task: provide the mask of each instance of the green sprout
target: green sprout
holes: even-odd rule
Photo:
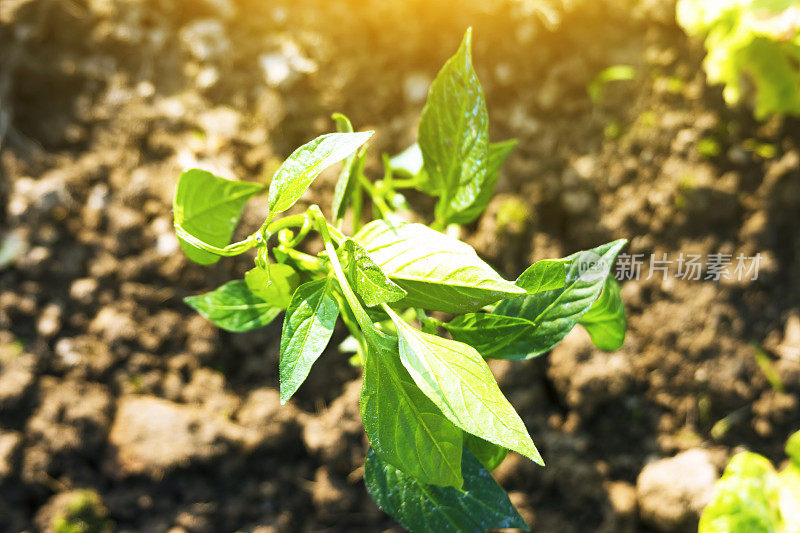
[[[800,432],[796,432],[789,439],[786,446],[786,452],[790,460],[780,472],[776,471],[768,459],[756,453],[742,452],[735,455],[728,464],[720,480],[716,483],[712,499],[701,514],[698,533],[795,533],[800,530]]]
[[[677,4],[677,20],[689,35],[705,38],[706,55],[704,66],[709,82],[724,84],[723,97],[730,106],[743,100],[752,101],[756,118],[761,120],[775,114],[800,115],[800,13],[800,7],[795,0],[679,0]]]

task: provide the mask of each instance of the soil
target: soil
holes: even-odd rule
[[[223,333],[194,314],[181,299],[242,276],[253,260],[245,255],[204,269],[183,257],[171,228],[171,198],[180,169],[197,164],[235,178],[265,181],[295,146],[332,129],[331,112],[345,112],[359,129],[376,129],[368,171],[378,176],[380,152],[396,153],[412,142],[428,84],[467,28],[474,26],[475,65],[487,92],[493,139],[519,138],[487,213],[463,235],[487,260],[512,279],[533,260],[560,256],[626,236],[630,254],[762,254],[758,280],[688,280],[662,275],[622,281],[630,328],[622,350],[600,353],[578,329],[550,354],[524,363],[492,362],[499,383],[521,414],[548,465],[544,469],[514,454],[494,473],[534,530],[548,532],[687,530],[696,527],[697,501],[677,505],[676,516],[654,519],[645,465],[697,447],[716,471],[743,446],[780,462],[787,435],[800,427],[800,123],[784,118],[756,124],[747,108],[725,108],[719,87],[707,87],[701,67],[703,49],[675,26],[673,2],[654,0],[444,2],[189,0],[4,0],[0,6],[0,240],[14,259],[0,266],[0,531],[50,530],[55,517],[70,513],[70,494],[99,494],[94,532],[114,524],[117,531],[372,531],[400,529],[374,505],[360,482],[366,445],[358,413],[359,373],[335,347],[347,336],[341,329],[293,401],[281,408],[276,388],[280,323],[244,335]],[[635,66],[636,79],[609,83],[597,103],[588,98],[585,87],[602,69],[619,63]],[[329,205],[335,172],[326,172],[300,203]],[[264,203],[250,203],[239,232],[253,231],[266,215]],[[780,380],[771,384],[756,359],[759,353]],[[424,220],[426,199],[409,195]]]

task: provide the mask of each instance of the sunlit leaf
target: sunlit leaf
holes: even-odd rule
[[[185,303],[194,309],[201,315],[219,327],[228,331],[237,332],[247,331],[268,325],[280,314],[281,308],[256,296],[248,287],[244,280],[235,280],[227,283],[213,291],[201,295],[184,298]]]
[[[320,136],[295,150],[284,162],[276,172],[270,184],[268,202],[270,218],[292,206],[302,195],[317,176],[326,168],[340,161],[353,153],[371,137],[373,131],[354,133],[333,133]]]
[[[525,291],[516,285],[504,279],[480,258],[469,245],[420,224],[393,224],[383,220],[377,220],[364,227],[355,238],[365,249],[380,268],[398,285],[409,294],[398,303],[402,306],[417,307],[455,313],[473,311],[504,298],[512,298],[524,295]]]
[[[331,338],[339,312],[338,305],[333,293],[333,281],[330,277],[303,284],[295,291],[285,317],[280,346],[280,378],[281,402],[285,403],[297,390],[307,377],[313,364],[323,352]]]
[[[229,180],[218,177],[207,171],[198,169],[184,171],[179,179],[173,201],[173,211],[175,224],[197,239],[211,246],[222,248],[229,244],[245,203],[250,198],[264,190],[261,184]],[[198,248],[179,238],[180,245],[191,260],[204,265],[213,264],[219,260],[220,256]]]

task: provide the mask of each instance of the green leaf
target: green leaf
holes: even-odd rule
[[[385,220],[377,220],[367,225],[354,237],[365,249],[380,268],[408,294],[398,305],[408,307],[419,307],[453,313],[474,311],[488,304],[506,298],[514,298],[525,294],[524,290],[503,278],[481,259],[469,245],[420,224],[389,223]]]
[[[332,211],[335,220],[341,220],[344,216],[353,194],[355,190],[359,174],[363,173],[366,162],[366,150],[360,149],[351,161],[346,162],[341,172],[335,188],[332,203]]]
[[[263,300],[251,292],[244,280],[235,280],[227,283],[213,291],[201,295],[184,298],[184,302],[195,310],[202,316],[221,328],[233,332],[242,332],[268,325],[280,314],[281,309],[273,304]]]
[[[484,94],[471,60],[471,29],[468,29],[458,51],[445,64],[431,86],[426,104],[423,110],[418,135],[425,168],[431,187],[441,198],[437,206],[437,219],[447,222],[452,214],[468,209],[476,200],[487,181],[489,149],[488,134],[488,116]]]
[[[593,343],[601,350],[612,351],[621,347],[624,341],[626,332],[626,317],[624,305],[620,293],[620,285],[610,274],[606,279],[601,295],[587,312],[583,316],[579,322],[588,332]]]
[[[314,179],[326,168],[342,160],[354,152],[372,136],[372,131],[354,133],[333,133],[320,136],[295,150],[284,162],[276,172],[270,184],[268,201],[269,211],[269,220],[273,219],[275,215],[291,207],[302,195]]]
[[[534,328],[531,335],[527,335],[526,358],[534,357],[551,349],[567,335],[598,299],[620,249],[626,244],[627,240],[621,239],[592,249],[571,255],[564,260],[567,266],[566,283],[563,288],[530,294],[525,297],[501,301],[495,308],[492,314],[519,318],[531,322]],[[518,359],[516,355],[510,358]]]
[[[286,309],[291,301],[292,296],[300,281],[299,275],[291,266],[284,264],[269,264],[266,269],[256,267],[248,271],[245,275],[245,281],[249,289],[258,297],[282,309]]]
[[[407,529],[416,533],[482,533],[486,530],[504,528],[517,528],[528,531],[528,527],[511,503],[504,491],[475,457],[468,451],[464,451],[462,462],[464,484],[462,489],[423,484],[384,461],[370,448],[365,465],[365,483],[368,491],[379,506]]]
[[[467,224],[475,220],[484,212],[490,201],[494,191],[495,186],[499,177],[499,172],[500,168],[516,145],[517,141],[516,138],[504,141],[490,144],[488,150],[487,176],[486,181],[482,184],[478,193],[474,201],[467,207],[455,213],[449,218],[449,222],[459,224]]]
[[[484,466],[487,470],[491,471],[498,467],[508,455],[509,450],[468,433],[464,433],[464,445]]]
[[[413,143],[409,148],[389,159],[388,166],[393,173],[405,178],[412,179],[414,188],[430,195],[437,196],[437,191],[431,183],[428,175],[423,166],[422,152],[418,143]]]
[[[510,359],[520,360],[528,358],[531,354],[531,340],[536,334],[536,327],[531,321],[521,318],[484,313],[470,313],[456,317],[444,325],[455,340],[468,344],[474,348],[485,358]]]
[[[714,494],[711,501],[702,512],[697,533],[771,533],[781,531],[782,521],[778,505],[779,491],[777,475],[770,461],[760,455],[749,452],[741,452],[732,458],[721,478],[715,485]]]
[[[331,118],[335,121],[338,133],[350,133],[354,132],[352,124],[348,117],[341,113],[333,113]]]
[[[335,187],[332,203],[332,207],[331,211],[334,220],[340,220],[344,217],[349,201],[354,190],[358,175],[363,172],[366,161],[366,148],[362,146],[359,150],[348,156],[345,160]],[[347,117],[339,113],[334,113],[333,118],[336,122],[339,133],[353,133],[353,128],[351,122]]]
[[[264,190],[261,184],[229,180],[218,177],[207,171],[198,169],[184,171],[179,179],[173,201],[174,223],[202,242],[221,249],[229,244],[245,203],[250,198]],[[217,262],[221,257],[212,253],[198,248],[179,238],[180,245],[188,257],[199,264],[208,265]]]
[[[444,325],[454,339],[472,346],[485,358],[524,359],[536,356],[546,351],[549,343],[556,344],[562,337],[553,341],[553,332],[567,334],[577,321],[571,317],[558,328],[542,329],[538,322],[529,318],[535,311],[521,317],[498,314],[514,306],[510,302],[500,303],[492,314],[482,313],[470,313],[459,316]],[[542,300],[538,307],[546,310],[541,316],[542,322],[564,310],[557,308],[547,310],[546,303],[555,301],[565,286],[567,271],[576,256],[591,260],[594,256],[592,252],[557,260],[544,260],[534,263],[517,279],[516,284],[528,291],[529,296],[518,301],[520,310],[533,299],[531,295],[535,295]],[[581,318],[581,325],[585,323],[595,344],[602,349],[617,349],[624,339],[625,331],[625,316],[617,285],[607,292],[609,302],[604,302],[602,297],[593,304],[586,300],[581,304],[584,311],[588,310]],[[570,309],[576,314],[581,312],[581,307],[573,305]],[[607,275],[607,284],[616,283]],[[587,280],[593,275],[586,271],[585,276]],[[568,294],[561,301],[567,301]]]
[[[800,444],[800,431],[789,437],[785,450],[792,460],[778,474],[766,457],[750,452],[743,452],[733,456],[721,478],[715,485],[712,500],[704,510],[700,520],[699,533],[794,533],[800,531],[800,464],[795,460]]]
[[[307,377],[313,364],[322,353],[329,342],[340,310],[333,294],[333,278],[326,278],[308,282],[300,286],[296,291],[286,312],[280,344],[280,381],[281,403],[285,403],[297,390]]]
[[[793,20],[796,0],[771,0],[729,1],[679,0],[676,7],[677,21],[688,34],[705,38],[705,45],[708,53],[703,63],[708,83],[724,83],[723,97],[729,105],[734,105],[745,97],[755,106],[755,116],[760,120],[774,114],[800,115],[800,65],[800,32]]]
[[[787,442],[785,450],[790,459],[796,464],[800,467],[800,430],[791,435]]]
[[[518,452],[543,465],[543,461],[521,419],[500,390],[486,362],[476,350],[469,345],[418,331],[410,326],[388,307],[383,306],[394,322],[398,334],[400,359],[419,388],[425,393],[450,421],[463,430],[498,445]]]
[[[423,483],[446,486],[460,487],[462,483],[461,469],[462,433],[457,427],[444,417],[437,407],[421,392],[399,360],[397,339],[380,334],[377,338],[368,340],[361,394],[361,414],[367,436],[373,449],[383,460]]]
[[[562,259],[557,260],[545,260],[537,261],[525,270],[518,278],[515,283],[519,286],[526,290],[527,294],[534,294],[545,291],[559,289],[565,286],[566,282],[566,262]]]
[[[398,301],[405,297],[407,293],[402,288],[392,281],[372,259],[362,246],[352,239],[347,239],[344,243],[343,247],[346,257],[344,261],[345,271],[355,292],[361,296],[365,304],[370,307],[376,306],[382,303],[389,303]]]
[[[423,163],[422,152],[418,143],[414,143],[405,150],[389,159],[389,167],[394,173],[407,178],[416,178],[423,169]]]

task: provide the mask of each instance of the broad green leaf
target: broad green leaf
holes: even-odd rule
[[[450,215],[449,222],[460,224],[468,224],[480,216],[486,208],[492,196],[499,174],[500,168],[517,143],[516,139],[489,144],[488,151],[487,177],[474,201],[467,207]],[[416,180],[415,187],[423,192],[433,195],[439,194],[432,185],[423,166],[422,153],[419,146],[416,142],[407,149],[389,160],[389,167],[396,174]]]
[[[531,339],[536,335],[536,327],[531,321],[521,318],[485,313],[468,313],[458,316],[444,325],[455,340],[468,344],[474,348],[485,358],[510,359],[524,359],[531,355]]]
[[[365,430],[373,450],[386,462],[424,483],[446,486],[460,487],[462,483],[461,469],[462,431],[444,417],[437,407],[421,392],[400,362],[396,338],[380,335],[375,339],[368,341],[361,395],[361,413]]]
[[[416,533],[482,533],[488,530],[504,528],[517,528],[528,531],[528,527],[511,503],[507,495],[483,466],[468,450],[464,451],[462,462],[464,481],[462,489],[423,484],[413,477],[384,462],[371,448],[367,454],[364,477],[367,490],[379,506],[407,529]]]
[[[782,524],[781,514],[778,506],[779,488],[777,475],[769,460],[760,455],[749,452],[741,452],[732,458],[721,478],[716,484],[711,502],[704,509],[700,519],[698,533],[767,533],[780,532]]]
[[[625,338],[627,322],[624,305],[621,297],[619,284],[610,274],[606,279],[601,295],[579,321],[580,325],[584,327],[589,334],[593,343],[601,350],[612,351],[621,347]]]
[[[265,326],[273,321],[281,313],[281,308],[258,297],[250,290],[244,280],[233,280],[214,290],[201,295],[184,298],[184,302],[195,310],[201,315],[222,329],[233,332],[243,332]]]
[[[431,86],[426,104],[423,110],[418,134],[424,165],[431,187],[440,197],[437,207],[437,218],[449,222],[451,214],[466,210],[476,201],[489,176],[488,161],[488,116],[484,94],[471,60],[471,29],[468,29],[456,54],[446,62]]]
[[[398,303],[403,307],[416,307],[453,313],[475,311],[488,304],[506,298],[513,298],[525,295],[524,290],[503,278],[481,259],[469,245],[420,224],[397,223],[393,224],[383,220],[377,220],[367,225],[354,237],[365,249],[380,268],[396,283],[409,294]]]
[[[626,240],[622,239],[589,250],[571,255],[564,260],[567,266],[566,283],[564,287],[528,295],[521,298],[504,300],[495,307],[493,314],[524,319],[532,323],[534,327],[532,335],[526,336],[528,342],[526,359],[538,355],[551,349],[562,340],[588,311],[599,297],[619,250],[626,244]]]
[[[500,390],[486,362],[476,350],[469,345],[418,331],[410,326],[388,307],[384,306],[394,322],[398,334],[400,359],[417,385],[439,408],[446,417],[463,430],[498,445],[518,452],[543,465],[542,459],[519,416]]]
[[[487,176],[485,181],[481,186],[479,191],[474,201],[467,207],[459,211],[452,214],[449,219],[449,222],[459,224],[467,224],[478,218],[485,210],[489,203],[493,194],[495,186],[499,177],[499,172],[500,168],[516,145],[517,141],[516,138],[504,141],[490,144],[488,150]]]
[[[282,309],[287,309],[293,294],[299,284],[300,279],[298,273],[287,264],[267,264],[267,269],[256,267],[248,271],[245,275],[245,281],[249,289],[260,298]]]
[[[361,296],[365,304],[370,307],[376,306],[382,303],[389,303],[398,301],[405,297],[407,293],[399,286],[390,279],[372,259],[362,246],[352,239],[347,239],[344,243],[343,248],[346,255],[344,263],[346,273],[354,291]]]
[[[363,172],[364,166],[366,162],[366,151],[363,146],[354,153],[348,156],[345,160],[335,187],[332,203],[332,207],[331,211],[334,220],[339,220],[344,217],[349,201],[354,189],[358,175]],[[339,113],[334,113],[333,118],[336,122],[339,133],[353,133],[353,128],[351,122],[347,117]]]
[[[468,433],[464,433],[464,445],[484,466],[487,470],[492,471],[499,466],[508,455],[509,450]]]
[[[329,342],[340,310],[333,294],[333,278],[327,278],[307,282],[297,289],[286,312],[280,344],[280,381],[281,403],[285,403],[297,390],[308,375],[313,364],[322,353]]]
[[[602,290],[603,283],[594,283],[595,272],[590,266],[597,260],[597,268],[603,268],[607,260],[611,265],[618,250],[605,250],[609,257],[600,256],[606,248],[600,247],[592,251],[579,253],[564,259],[538,261],[517,278],[516,284],[528,291],[529,295],[516,301],[510,300],[498,304],[493,313],[469,313],[457,317],[444,325],[455,339],[473,346],[484,358],[524,359],[536,356],[548,350],[565,336],[580,318],[582,324],[587,317],[586,326],[596,345],[602,349],[617,349],[625,335],[625,317],[621,299],[617,310],[615,302],[619,297],[618,285],[607,291],[608,303],[603,302],[603,298],[595,300]],[[565,281],[569,270],[572,277],[570,282]],[[568,308],[558,307],[566,303]]]
[[[528,294],[534,294],[545,291],[559,289],[565,286],[566,282],[566,265],[565,260],[541,260],[536,262],[526,269],[517,279],[515,284],[525,289]]]
[[[268,201],[269,211],[269,220],[273,219],[275,215],[291,207],[302,195],[314,179],[326,168],[342,160],[354,152],[372,136],[372,131],[354,133],[333,133],[320,136],[295,150],[284,162],[276,172],[270,184]]]
[[[245,203],[250,198],[264,190],[261,184],[229,180],[218,177],[207,171],[198,169],[184,171],[179,179],[173,201],[174,223],[199,240],[214,247],[221,248],[229,244]],[[179,238],[180,245],[188,257],[199,264],[208,265],[217,262],[221,257],[212,253],[198,248]]]

